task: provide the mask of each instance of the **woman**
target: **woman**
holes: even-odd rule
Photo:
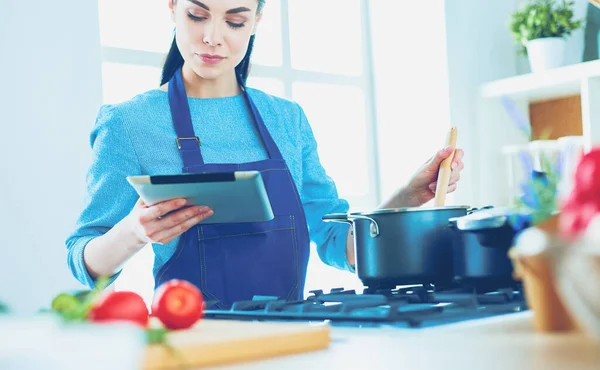
[[[352,271],[354,263],[353,238],[348,226],[320,221],[323,214],[348,211],[347,201],[339,199],[335,185],[320,164],[315,139],[303,110],[296,104],[245,86],[255,33],[265,0],[171,0],[170,8],[176,27],[176,35],[164,67],[161,88],[149,91],[121,104],[101,107],[91,138],[94,160],[88,174],[88,196],[75,231],[67,240],[69,266],[78,280],[91,287],[99,276],[118,276],[125,262],[149,243],[153,244],[155,256],[154,274],[156,286],[172,278],[184,279],[196,284],[207,298],[225,307],[236,301],[250,299],[255,295],[277,296],[282,299],[302,299],[311,240],[315,243],[321,259],[331,266]],[[253,224],[197,225],[212,215],[213,211],[205,207],[187,207],[181,198],[147,207],[125,180],[132,175],[256,170],[260,170],[276,216],[273,221]],[[439,152],[418,171],[407,186],[398,190],[382,207],[419,206],[432,199],[439,163],[453,151],[447,149]],[[462,166],[462,151],[457,149],[448,192],[454,191]]]

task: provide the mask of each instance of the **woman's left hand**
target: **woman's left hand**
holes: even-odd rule
[[[425,163],[413,176],[406,187],[400,190],[398,194],[394,197],[394,201],[382,208],[401,207],[418,207],[428,202],[434,198],[439,170],[442,161],[451,155],[453,147],[447,147],[440,150]],[[449,182],[447,193],[455,192],[460,178],[460,173],[464,167],[462,160],[464,156],[464,151],[456,148],[453,160],[451,164],[452,169]]]

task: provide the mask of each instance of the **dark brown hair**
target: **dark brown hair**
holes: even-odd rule
[[[184,64],[184,60],[178,48],[175,35],[174,36],[170,49],[167,55],[163,68],[161,81],[161,85],[168,83],[177,70]],[[250,62],[252,52],[255,38],[253,34],[250,38],[248,47],[245,55],[241,62],[235,67],[236,76],[238,83],[245,86],[249,74]],[[258,2],[257,13],[261,11],[265,3],[265,0],[257,0]],[[173,0],[174,4],[177,0]]]

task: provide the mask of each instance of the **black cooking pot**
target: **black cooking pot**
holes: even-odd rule
[[[368,213],[328,214],[323,217],[324,221],[349,223],[353,226],[354,234],[357,275],[364,285],[371,288],[389,288],[397,285],[426,284],[444,285],[452,282],[454,274],[452,260],[452,231],[448,226],[449,219],[467,215],[469,206],[447,206],[433,208],[417,208],[383,209]]]
[[[483,290],[491,290],[513,286],[518,283],[513,279],[513,267],[507,251],[513,245],[514,236],[529,224],[527,219],[518,228],[510,220],[518,214],[511,208],[488,208],[471,211],[468,215],[450,219],[448,224],[453,231],[453,248],[454,256],[453,260],[455,281],[462,286],[467,286]]]

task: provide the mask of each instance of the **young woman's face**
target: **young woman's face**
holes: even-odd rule
[[[176,27],[176,38],[178,47],[187,66],[191,67],[200,77],[207,79],[215,79],[222,75],[233,72],[234,68],[240,63],[246,53],[250,37],[254,33],[261,14],[257,14],[258,0],[170,0],[170,6]]]

